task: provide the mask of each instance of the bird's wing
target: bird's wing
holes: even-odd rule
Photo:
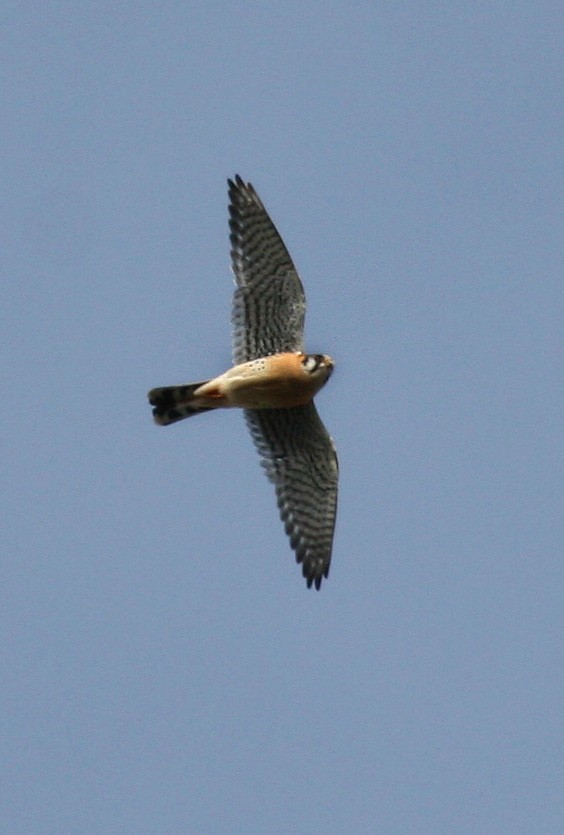
[[[232,311],[234,363],[238,363],[278,353],[304,351],[305,295],[301,281],[285,245],[253,187],[236,175],[234,181],[229,180],[231,260],[237,287],[234,294]]]
[[[335,447],[312,402],[305,406],[283,409],[245,410],[246,420],[268,476],[275,486],[279,510],[298,563],[302,563],[302,572],[310,588],[313,583],[318,590],[323,577],[328,577],[330,564],[337,506],[338,464]]]

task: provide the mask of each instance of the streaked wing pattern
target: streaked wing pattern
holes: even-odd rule
[[[285,245],[253,187],[236,175],[234,182],[229,179],[231,260],[237,286],[234,294],[232,312],[234,362],[238,363],[278,353],[304,351],[305,294],[300,279]]]
[[[283,521],[298,563],[302,563],[302,572],[309,588],[313,583],[318,590],[323,577],[328,577],[330,564],[337,503],[338,462],[334,445],[312,402],[306,406],[284,409],[245,410],[245,416],[254,441],[269,479],[274,483],[281,517]]]

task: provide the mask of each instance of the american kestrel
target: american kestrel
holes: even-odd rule
[[[153,389],[148,394],[156,424],[167,425],[198,413],[219,408],[244,408],[246,421],[268,477],[274,483],[281,517],[308,587],[320,588],[322,580],[329,573],[337,503],[338,465],[335,447],[316,410],[312,398],[327,381],[333,369],[333,361],[327,355],[304,353],[304,324],[306,304],[302,283],[284,243],[252,185],[236,176],[234,181],[229,180],[231,261],[236,283],[232,311],[234,367],[214,379],[197,383]]]

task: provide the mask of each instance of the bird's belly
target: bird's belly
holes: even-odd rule
[[[229,390],[225,393],[231,405],[245,408],[288,408],[307,404],[312,399],[314,392],[308,380],[299,381],[291,377],[279,377],[275,380],[262,380],[243,378],[230,380]]]

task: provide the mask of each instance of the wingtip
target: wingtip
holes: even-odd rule
[[[239,196],[245,196],[254,200],[258,200],[258,196],[253,186],[250,182],[245,182],[239,174],[235,174],[233,179],[229,178],[227,179],[229,195],[232,200]]]
[[[246,184],[240,176],[239,174],[235,174],[233,178],[227,178],[227,182],[230,190],[237,190],[243,188],[245,188]]]
[[[324,571],[322,575],[316,575],[312,573],[306,573],[305,566],[303,568],[303,576],[305,577],[308,589],[315,587],[316,590],[320,590],[323,578],[328,578],[328,568]]]

